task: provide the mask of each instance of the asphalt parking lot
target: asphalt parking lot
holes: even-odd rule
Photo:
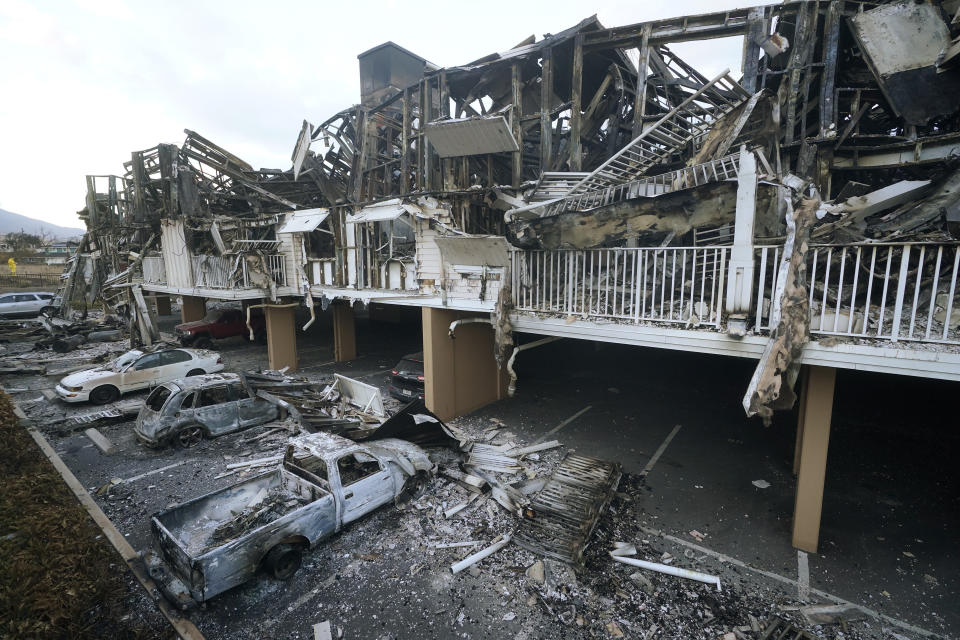
[[[518,394],[452,422],[470,435],[499,424],[519,443],[547,435],[582,454],[619,461],[629,476],[595,538],[596,547],[629,533],[656,554],[669,553],[691,567],[721,575],[733,594],[710,610],[739,607],[757,617],[794,606],[805,581],[790,541],[794,478],[791,474],[795,416],[780,415],[770,428],[744,418],[739,402],[753,363],[734,359],[570,341],[524,351],[518,360]],[[413,502],[385,508],[354,524],[304,558],[304,567],[287,583],[261,576],[224,594],[190,616],[208,638],[312,637],[312,624],[328,619],[348,637],[616,637],[611,622],[628,637],[643,637],[651,628],[636,619],[636,597],[599,549],[579,576],[554,565],[538,597],[522,573],[536,558],[510,546],[473,573],[450,575],[449,563],[467,554],[459,549],[435,549],[435,543],[453,539],[488,541],[510,527],[509,513],[478,506],[451,522],[435,515],[460,498],[447,480],[435,479]],[[952,429],[951,384],[841,371],[828,468],[820,553],[807,557],[812,601],[819,591],[868,607],[893,620],[859,622],[848,637],[921,637],[912,626],[952,638],[960,633],[957,527],[960,514],[956,473],[951,472],[960,437]],[[262,429],[206,440],[195,449],[147,449],[136,441],[129,421],[99,427],[118,449],[104,456],[80,430],[63,436],[47,431],[47,439],[137,550],[150,547],[149,514],[237,481],[237,474],[224,476],[229,463],[275,453],[270,441],[249,442]],[[337,372],[386,388],[390,369],[404,354],[421,350],[419,325],[358,322],[358,360],[334,364],[328,320],[323,316],[298,342],[302,376],[324,381]],[[665,577],[657,600],[678,619],[701,606],[709,592],[703,584],[672,593],[676,579]],[[233,339],[217,344],[228,371],[266,367],[266,347]],[[51,411],[89,411],[53,400],[24,406],[40,427]],[[57,381],[39,377],[16,382],[31,389],[17,400],[29,399]],[[667,624],[649,637],[713,637],[711,626],[689,627],[689,635],[664,635]],[[557,464],[565,448],[542,455],[541,469]],[[168,331],[177,319],[167,316],[160,327]],[[600,579],[616,573],[615,587]],[[836,628],[823,628],[824,637],[835,637]],[[560,609],[575,607],[571,618]]]

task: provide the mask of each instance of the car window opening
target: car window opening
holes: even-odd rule
[[[358,453],[349,455],[342,457],[338,460],[338,468],[340,473],[341,483],[344,487],[355,483],[380,471],[380,464],[373,458],[367,455]]]
[[[145,404],[151,410],[155,412],[159,412],[171,394],[171,390],[164,386],[162,386],[155,389],[148,397]]]
[[[198,407],[202,407],[211,406],[224,403],[229,400],[229,394],[226,386],[218,386],[202,390],[200,393]]]

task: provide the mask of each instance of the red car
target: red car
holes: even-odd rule
[[[179,324],[175,328],[176,334],[181,344],[186,347],[203,348],[211,348],[214,340],[238,336],[249,339],[249,332],[244,311],[240,309],[222,309],[209,311],[203,320]],[[266,343],[265,319],[262,313],[251,312],[250,324],[254,332],[254,339],[260,343]]]

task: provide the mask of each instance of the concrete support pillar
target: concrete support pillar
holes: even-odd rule
[[[169,296],[163,295],[158,295],[156,298],[157,315],[162,316],[167,316],[171,315],[171,301]]]
[[[803,382],[798,429],[798,459],[794,464],[798,472],[793,529],[793,547],[815,554],[818,546],[829,438],[835,387],[836,369],[828,367],[809,366],[804,368]]]
[[[182,296],[181,313],[182,323],[191,322],[204,319],[206,313],[205,300],[203,297],[191,296]]]
[[[268,353],[268,365],[270,369],[278,370],[289,366],[288,371],[295,371],[298,367],[296,340],[295,307],[265,307],[265,313]]]
[[[423,308],[423,345],[425,376],[425,401],[428,408],[443,420],[449,420],[477,409],[487,404],[506,397],[508,378],[506,371],[498,369],[493,355],[494,333],[490,325],[480,323],[461,325],[456,330],[456,339],[449,338],[449,326],[454,320],[477,316],[473,314],[442,309]]]
[[[352,306],[348,302],[336,301],[330,306],[333,316],[334,348],[334,358],[336,362],[342,362],[354,360],[357,356],[356,341],[355,316]]]

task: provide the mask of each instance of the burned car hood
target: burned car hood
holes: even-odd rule
[[[79,387],[87,383],[98,380],[114,377],[117,373],[108,367],[98,367],[91,369],[85,370],[71,374],[61,379],[61,386]]]

